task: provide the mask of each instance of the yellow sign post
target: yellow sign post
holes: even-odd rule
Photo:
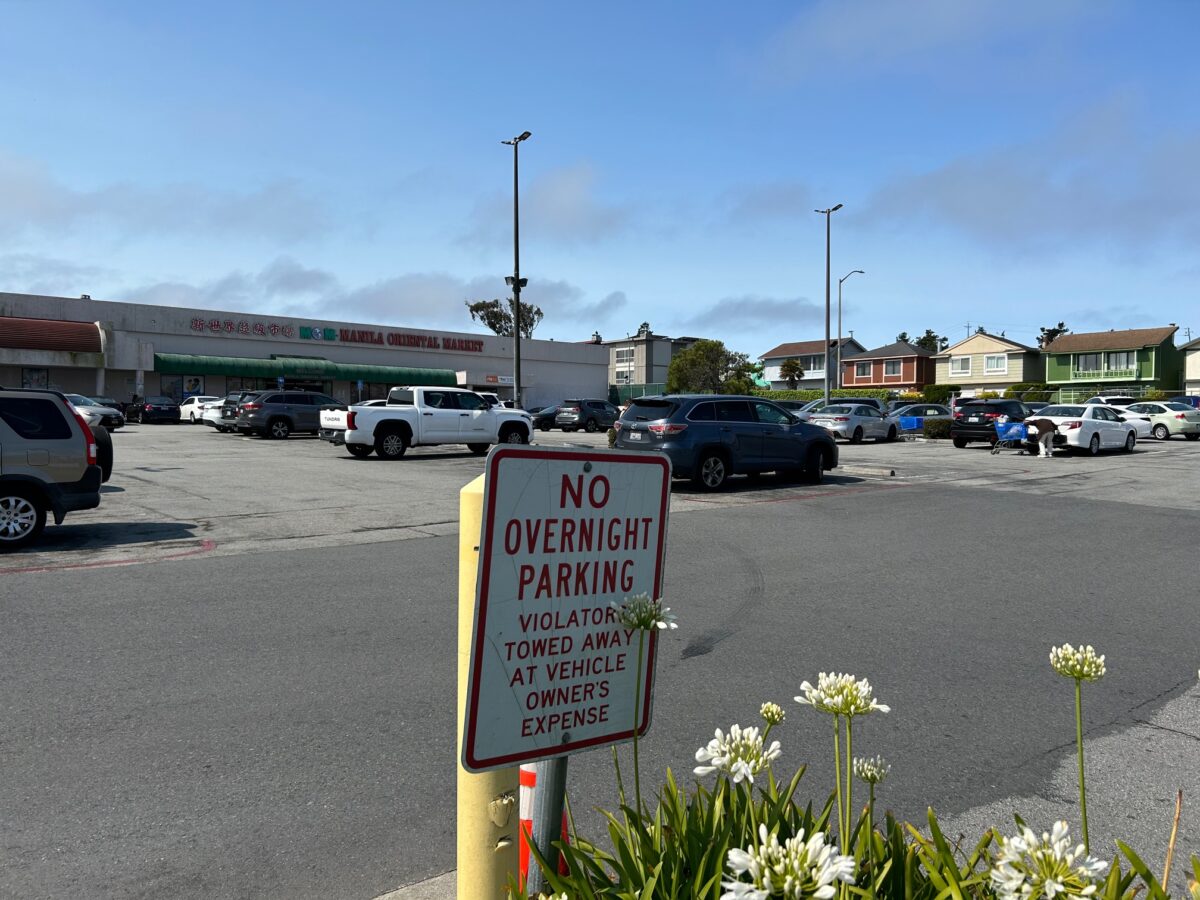
[[[457,774],[457,897],[461,900],[504,900],[510,876],[515,878],[518,868],[519,827],[518,800],[519,770],[516,766],[474,774],[464,770],[457,751],[462,745],[467,697],[482,519],[484,476],[480,475],[460,491],[458,623],[457,737],[456,750]]]

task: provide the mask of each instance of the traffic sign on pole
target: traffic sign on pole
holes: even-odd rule
[[[635,685],[640,681],[636,727],[639,736],[649,728],[657,636],[650,633],[641,671],[637,671],[638,634],[622,626],[612,605],[640,592],[661,598],[671,467],[665,455],[601,450],[547,449],[502,445],[492,449],[485,468],[484,507],[462,756],[465,769],[481,771],[551,758],[632,739],[635,725]]]

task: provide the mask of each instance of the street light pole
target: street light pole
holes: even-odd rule
[[[842,375],[842,361],[841,357],[842,349],[842,285],[852,274],[865,274],[864,270],[853,270],[839,279],[838,308],[838,332],[837,355],[837,386],[839,393],[843,386]]]
[[[522,406],[521,395],[521,310],[520,291],[529,281],[520,277],[519,266],[519,144],[532,136],[528,130],[510,140],[501,141],[504,144],[512,146],[514,151],[513,188],[513,227],[514,249],[514,276],[504,278],[506,283],[512,288],[513,296],[514,347],[514,380],[513,393],[514,405],[518,408]]]
[[[830,394],[829,366],[830,358],[829,348],[830,340],[830,313],[831,285],[830,262],[830,230],[831,214],[841,209],[842,203],[823,210],[819,209],[813,211],[825,215],[826,219],[825,315],[825,331],[824,354],[824,402],[828,405]]]

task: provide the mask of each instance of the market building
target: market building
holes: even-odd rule
[[[513,396],[513,338],[494,335],[318,320],[244,312],[230,312],[62,297],[0,293],[0,384],[15,387],[42,387],[126,401],[137,396],[222,395],[232,390],[286,387],[321,391],[348,402],[385,396],[390,387],[405,384],[444,384],[494,392],[504,400]],[[607,396],[609,350],[599,345],[524,339],[521,343],[523,401],[528,408],[569,396]]]

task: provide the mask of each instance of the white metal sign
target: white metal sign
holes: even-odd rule
[[[646,638],[641,671],[637,671],[638,633],[622,628],[610,603],[641,592],[661,598],[670,479],[670,461],[661,454],[594,450],[542,449],[503,445],[493,449],[487,459],[477,592],[462,759],[466,769],[476,771],[515,765],[632,739],[635,725],[635,687],[641,681],[637,726],[639,736],[649,728],[657,635]]]

